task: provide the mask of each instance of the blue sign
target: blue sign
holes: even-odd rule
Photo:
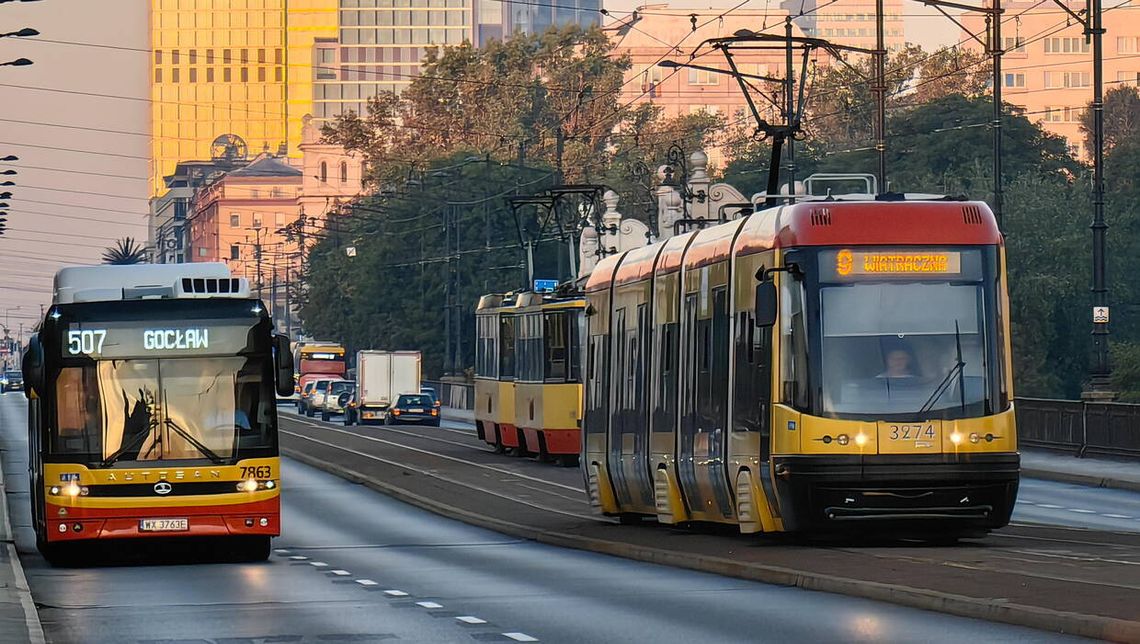
[[[534,279],[534,292],[539,293],[553,293],[558,285],[558,280],[538,279]]]

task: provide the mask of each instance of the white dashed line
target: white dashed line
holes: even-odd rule
[[[278,554],[283,555],[290,554],[288,553],[292,552],[286,549],[277,549],[274,551]]]
[[[337,570],[330,570],[331,574],[339,576],[347,576],[351,574],[350,572],[346,570],[339,569]]]
[[[291,560],[302,561],[308,560],[308,557],[296,555],[294,556],[289,557]]]
[[[538,642],[538,639],[521,632],[508,632],[506,633],[502,633],[502,635],[511,639],[515,641],[524,642]]]
[[[425,601],[417,602],[416,601],[416,605],[426,609],[439,609],[444,607],[442,605],[435,602]]]
[[[456,619],[461,622],[473,625],[484,624],[488,623],[486,621],[474,616],[457,616]]]
[[[1038,504],[1038,507],[1049,509],[1062,509],[1062,506],[1050,504]]]
[[[1095,514],[1095,512],[1091,510],[1084,509],[1080,509],[1068,508],[1067,510],[1071,512],[1085,514]]]
[[[1118,519],[1131,519],[1134,518],[1128,515],[1114,514],[1103,514],[1102,516],[1109,518]]]
[[[401,590],[385,590],[384,593],[389,596],[396,597],[405,597],[409,594]]]
[[[1036,505],[1036,503],[1031,501],[1023,500],[1018,500],[1017,502],[1021,504],[1030,505]]]
[[[356,579],[355,582],[363,586],[377,586],[379,582],[369,579]]]
[[[313,562],[309,562],[309,564],[315,567],[327,567],[328,565],[327,563],[323,562],[311,561]]]

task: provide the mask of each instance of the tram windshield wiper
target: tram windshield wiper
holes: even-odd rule
[[[965,362],[962,355],[959,323],[955,319],[956,358],[956,362],[932,393],[930,397],[919,411],[919,415],[927,414],[952,384],[957,375],[961,407],[965,411],[964,372]]]

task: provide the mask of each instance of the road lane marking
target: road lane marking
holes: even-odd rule
[[[304,556],[297,555],[289,557],[291,560],[302,561],[308,560],[308,557]]]
[[[524,642],[538,642],[538,639],[521,632],[507,632],[501,634],[515,641]]]
[[[331,574],[339,576],[347,576],[351,574],[348,570],[338,569],[336,570],[330,570]]]
[[[1103,514],[1102,516],[1115,519],[1131,519],[1134,518],[1128,515],[1114,514]]]
[[[327,563],[323,562],[312,561],[308,564],[315,567],[327,567],[328,565]]]
[[[1062,506],[1050,504],[1038,504],[1038,507],[1049,509],[1062,509]]]
[[[431,609],[439,609],[444,607],[440,604],[435,602],[425,601],[417,602],[415,603],[422,608]]]
[[[464,623],[474,625],[482,624],[486,624],[486,621],[474,616],[457,616],[456,619],[457,620]]]
[[[276,549],[275,552],[280,555],[286,555],[290,553],[290,550],[284,549]]]
[[[1068,508],[1067,510],[1071,512],[1086,514],[1095,514],[1095,511],[1084,509]]]
[[[380,585],[376,581],[369,579],[356,579],[355,582],[363,586],[375,586]]]
[[[393,590],[385,590],[384,593],[389,596],[396,597],[407,597],[409,594],[401,590],[391,589]]]

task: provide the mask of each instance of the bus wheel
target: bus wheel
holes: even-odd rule
[[[65,544],[40,542],[37,538],[37,549],[47,562],[54,567],[71,567],[77,562],[76,552],[73,544]]]

